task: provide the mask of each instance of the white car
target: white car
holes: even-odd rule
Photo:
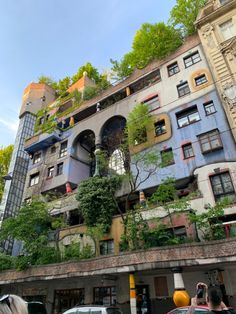
[[[88,305],[84,306],[78,306],[68,310],[62,314],[123,314],[121,310],[118,308],[111,306],[105,306]]]

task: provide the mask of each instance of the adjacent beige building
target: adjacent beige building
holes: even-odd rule
[[[235,139],[236,139],[236,0],[209,0],[206,5],[202,8],[196,21],[196,26],[207,58],[212,71],[215,82],[231,128]]]

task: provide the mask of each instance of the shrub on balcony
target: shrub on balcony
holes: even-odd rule
[[[113,214],[117,211],[117,204],[114,197],[116,190],[120,187],[121,181],[120,176],[106,177],[99,177],[95,176],[85,180],[80,183],[78,188],[78,192],[76,198],[79,202],[79,209],[84,219],[85,223],[88,227],[93,227],[97,225],[101,225],[104,233],[108,232],[110,228],[112,222],[112,218]]]
[[[71,244],[65,247],[64,255],[63,259],[66,261],[71,260],[77,260],[88,259],[94,257],[94,253],[91,246],[87,244],[81,248],[80,243],[71,243]]]

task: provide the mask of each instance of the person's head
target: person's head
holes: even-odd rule
[[[222,301],[222,293],[219,287],[215,286],[211,286],[208,288],[207,297],[207,301],[212,308],[215,308],[220,306]]]
[[[28,314],[28,310],[27,303],[20,297],[16,295],[11,294],[9,295],[5,295],[1,297],[0,298],[0,314]]]

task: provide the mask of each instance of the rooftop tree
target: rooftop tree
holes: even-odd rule
[[[126,77],[132,73],[135,68],[144,68],[147,64],[153,60],[157,59],[161,59],[168,55],[177,49],[182,43],[180,32],[170,25],[167,25],[163,22],[154,24],[144,23],[141,27],[136,33],[133,40],[132,46],[132,50],[128,53],[124,55],[120,62],[110,59],[113,66],[112,70],[115,72],[118,79],[122,79]]]
[[[196,30],[194,23],[196,20],[199,11],[201,7],[203,7],[206,2],[206,0],[177,0],[175,5],[172,9],[170,13],[170,17],[169,22],[173,27],[179,27],[183,37],[193,34]]]

